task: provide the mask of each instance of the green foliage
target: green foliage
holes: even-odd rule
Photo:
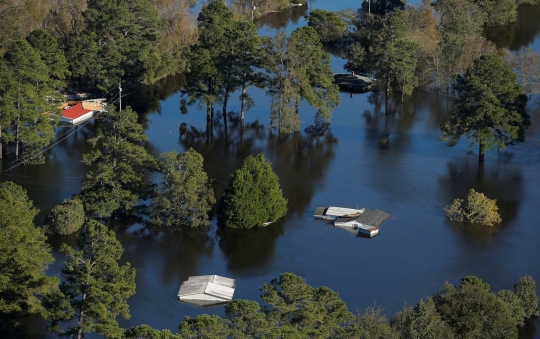
[[[384,308],[374,305],[367,308],[366,309],[363,314],[359,314],[357,318],[357,322],[358,326],[362,329],[363,333],[359,338],[366,339],[400,339],[400,333],[394,328],[389,324],[387,319],[383,313]]]
[[[2,101],[1,111],[3,123],[11,127],[7,130],[11,135],[3,135],[5,141],[15,141],[16,155],[19,155],[19,144],[28,145],[33,149],[39,151],[55,137],[54,129],[57,119],[55,113],[59,111],[56,107],[60,96],[55,90],[56,82],[51,77],[51,71],[41,58],[40,54],[25,40],[18,40],[10,45],[4,56],[5,66],[9,71],[2,75],[2,81],[7,83],[0,94]],[[25,163],[33,160],[34,154],[24,159]]]
[[[54,207],[49,214],[45,223],[47,226],[48,233],[60,234],[64,235],[71,234],[79,230],[82,225],[83,225],[85,216],[82,202],[78,198],[68,200],[64,200],[61,204]]]
[[[305,280],[291,273],[282,273],[279,279],[273,279],[270,284],[263,284],[261,298],[268,306],[264,306],[264,311],[272,323],[286,333],[290,331],[299,333],[301,337],[315,338],[328,337],[349,338],[358,337],[362,332],[356,325],[354,315],[347,309],[347,305],[340,299],[337,293],[326,287],[314,288],[307,284]]]
[[[483,20],[486,26],[491,26],[506,25],[515,22],[517,19],[517,11],[516,0],[468,0],[479,6],[482,12]]]
[[[135,293],[135,271],[129,264],[119,265],[118,262],[124,250],[112,230],[108,230],[106,226],[92,220],[88,222],[78,235],[77,240],[78,252],[65,243],[61,249],[68,258],[62,270],[63,281],[60,286],[60,292],[50,294],[47,300],[48,316],[50,320],[49,329],[63,336],[82,338],[83,334],[95,332],[109,338],[117,338],[122,336],[123,330],[119,327],[116,319],[119,315],[127,319],[130,315],[127,299]],[[60,325],[67,322],[70,326],[65,331]]]
[[[300,122],[298,117],[301,101],[304,99],[318,110],[315,118],[321,118],[329,122],[334,108],[340,104],[339,89],[334,82],[333,72],[331,68],[329,55],[323,51],[321,43],[315,30],[310,26],[297,29],[287,39],[284,33],[278,33],[267,49],[268,60],[266,64],[267,71],[273,75],[268,81],[268,93],[272,96],[270,129],[282,134],[288,134],[299,130]]]
[[[138,83],[145,70],[145,60],[159,40],[159,31],[162,27],[163,23],[158,16],[154,7],[146,0],[121,0],[117,1],[101,0],[89,0],[87,9],[83,12],[85,28],[80,39],[80,57],[74,60],[70,60],[72,69],[76,70],[78,74],[85,76],[89,80],[94,82],[94,86],[105,90],[122,79],[131,84]]]
[[[536,293],[536,284],[531,276],[527,275],[528,276],[521,277],[518,281],[514,286],[514,293],[518,298],[524,310],[525,316],[527,318],[540,315],[539,306],[538,308],[539,299]]]
[[[280,329],[270,322],[263,311],[259,303],[255,301],[245,300],[234,300],[225,305],[225,313],[230,331],[229,335],[235,339],[266,338],[280,338]]]
[[[309,13],[306,17],[309,26],[313,27],[316,31],[322,43],[327,44],[332,44],[339,43],[343,38],[347,30],[347,23],[342,20],[338,13],[319,9],[315,9]]]
[[[489,226],[500,223],[501,219],[498,210],[495,199],[489,199],[483,194],[472,189],[471,189],[466,199],[467,200],[459,199],[455,199],[453,203],[444,208],[446,216],[449,220],[467,223],[479,224]]]
[[[511,314],[511,309],[506,301],[502,300],[493,293],[490,293],[483,283],[469,283],[463,284],[459,287],[446,283],[440,292],[433,297],[437,310],[442,320],[448,324],[453,330],[455,337],[462,338],[483,338],[487,339],[494,338],[517,338],[518,333],[517,328],[518,324],[515,317]]]
[[[504,148],[509,145],[525,141],[525,131],[530,124],[530,118],[526,111],[527,97],[524,93],[523,87],[517,84],[517,76],[501,58],[495,55],[485,55],[474,61],[473,67],[468,68],[465,74],[458,77],[455,87],[458,94],[456,101],[457,109],[452,111],[450,119],[441,125],[442,139],[450,146],[455,146],[463,135],[472,140],[470,146],[471,147],[478,143],[480,148],[479,154],[481,159],[485,151]]]
[[[279,186],[279,179],[272,169],[271,164],[262,153],[254,157],[250,155],[244,162],[241,168],[231,175],[228,185],[221,199],[218,209],[218,222],[223,225],[229,228],[247,228],[262,227],[265,222],[274,222],[286,214],[287,208],[287,201],[283,196],[282,192]]]
[[[413,307],[406,307],[393,318],[392,323],[393,327],[397,329],[401,334],[401,338],[414,339],[453,339],[454,335],[451,328],[443,321],[437,312],[435,304],[432,298],[429,298],[425,301],[422,300]]]
[[[203,168],[203,157],[190,147],[185,153],[179,154],[175,152],[163,153],[159,161],[160,168],[163,175],[159,189],[150,207],[151,222],[158,225],[171,226],[180,226],[197,227],[209,224],[209,213],[216,200],[207,175]]]
[[[56,278],[45,276],[48,265],[54,261],[50,248],[47,243],[43,228],[39,228],[34,225],[34,219],[38,212],[29,199],[26,191],[19,185],[7,181],[0,183],[0,314],[0,330],[5,331],[10,327],[17,316],[32,313],[42,313],[41,297],[55,288],[58,282]]]
[[[203,314],[195,318],[185,317],[179,327],[179,332],[183,339],[207,339],[226,338],[229,332],[224,320],[218,316]]]
[[[65,78],[69,75],[68,66],[64,53],[58,46],[57,40],[44,29],[38,29],[34,31],[26,38],[31,45],[39,54],[42,60],[49,69],[49,76],[55,82],[51,84],[55,88],[61,88],[65,86]]]
[[[141,325],[125,331],[123,338],[128,339],[182,339],[181,335],[175,334],[168,330],[163,330],[161,331],[154,329],[147,325]]]
[[[479,35],[482,33],[484,20],[480,8],[473,1],[465,0],[441,0],[437,2],[437,11],[440,15],[439,26],[439,30],[445,34],[452,34],[459,36]]]
[[[109,105],[108,112],[100,122],[96,137],[89,140],[95,150],[83,155],[84,163],[92,166],[89,171],[82,187],[81,198],[84,204],[87,215],[107,218],[115,213],[132,211],[140,200],[149,197],[151,191],[145,180],[144,176],[147,171],[156,169],[157,165],[156,161],[141,144],[148,140],[141,125],[137,121],[137,114],[129,107],[120,111]]]
[[[368,4],[367,0],[362,2],[362,9],[366,12],[370,11],[372,13],[380,14],[384,14],[398,10],[403,10],[406,4],[406,0],[370,0]]]

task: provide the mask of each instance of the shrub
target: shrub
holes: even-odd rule
[[[272,169],[270,162],[266,159],[262,153],[255,157],[250,156],[245,160],[242,167],[232,174],[228,185],[222,197],[218,210],[218,221],[220,224],[230,228],[247,228],[260,227],[267,222],[274,222],[285,214],[287,210],[287,201],[283,196],[282,192],[279,186],[279,179]]]
[[[480,224],[490,226],[500,223],[501,219],[498,210],[495,199],[489,199],[483,194],[472,189],[471,189],[465,200],[461,199],[455,199],[453,203],[445,207],[446,217],[450,220],[466,223]]]
[[[47,218],[46,223],[48,227],[48,233],[51,233],[64,235],[71,234],[79,230],[84,222],[84,210],[82,202],[79,199],[75,198],[70,200],[65,200],[59,205],[53,208]]]

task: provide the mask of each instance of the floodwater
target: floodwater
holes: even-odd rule
[[[329,132],[322,136],[311,136],[305,133],[284,139],[277,138],[268,132],[269,99],[262,90],[250,89],[256,105],[247,115],[243,139],[236,121],[230,122],[228,139],[219,121],[208,138],[204,112],[192,107],[187,115],[180,114],[178,89],[183,78],[176,77],[145,91],[151,113],[140,115],[150,141],[149,149],[154,154],[193,147],[205,157],[205,169],[213,180],[217,197],[221,195],[231,173],[237,169],[248,155],[262,152],[272,161],[289,204],[289,212],[281,221],[262,229],[238,232],[216,231],[214,226],[206,235],[195,232],[158,234],[126,219],[114,227],[126,252],[122,259],[137,269],[137,294],[129,299],[131,319],[119,321],[125,327],[147,324],[155,328],[175,330],[183,317],[206,313],[223,315],[223,307],[199,308],[176,302],[176,294],[181,282],[191,275],[218,274],[237,279],[235,298],[259,300],[259,287],[284,271],[301,275],[312,286],[327,286],[339,292],[353,313],[374,303],[384,306],[387,316],[438,291],[445,281],[457,284],[464,275],[478,275],[496,290],[511,287],[519,277],[529,273],[540,283],[540,230],[538,219],[540,200],[540,110],[536,101],[530,104],[533,126],[528,130],[526,142],[501,152],[488,152],[483,166],[478,165],[476,149],[469,155],[466,140],[451,149],[440,141],[439,125],[446,119],[453,104],[452,96],[418,90],[402,104],[391,98],[386,110],[383,98],[368,94],[341,93],[342,104],[334,112]],[[79,190],[87,168],[79,161],[89,147],[85,141],[93,135],[95,127],[92,123],[77,130],[59,130],[68,137],[52,149],[47,164],[39,167],[17,167],[0,180],[12,180],[26,188],[35,204],[42,211],[37,221],[42,222],[47,211]],[[392,214],[376,238],[366,239],[312,219],[317,206],[331,206],[379,208]],[[501,228],[464,227],[446,222],[442,208],[457,197],[463,197],[471,187],[498,201],[503,221]],[[540,7],[529,7],[513,30],[521,33],[506,44],[512,49],[525,45],[538,49],[540,15],[529,16]],[[264,35],[278,28],[291,29],[302,23],[304,13],[295,17],[268,19],[260,29]],[[50,267],[50,274],[59,274],[64,257],[57,251],[61,242],[74,243],[73,237],[52,237],[51,241],[58,261]],[[339,8],[330,0],[316,0],[312,8],[338,9],[357,6],[357,0],[339,1]],[[26,321],[28,334],[36,338],[47,338],[42,321],[32,318]],[[523,339],[540,338],[540,323],[536,320],[530,322],[522,334]],[[315,111],[305,103],[301,108],[302,130],[310,125]],[[383,134],[389,134],[388,148],[380,148],[379,141]],[[340,72],[344,61],[332,57],[334,71]],[[234,111],[240,110],[237,98],[232,98],[229,108]],[[1,164],[3,170],[10,168],[10,157]]]

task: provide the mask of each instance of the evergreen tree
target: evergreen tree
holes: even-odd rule
[[[30,44],[39,54],[42,60],[48,68],[51,81],[50,85],[54,88],[59,89],[64,87],[66,78],[69,75],[68,66],[64,53],[58,46],[57,40],[44,29],[37,29],[30,33],[27,40]]]
[[[517,84],[517,76],[501,58],[495,55],[485,55],[475,60],[473,66],[467,70],[465,74],[458,77],[455,87],[458,94],[456,101],[457,109],[452,111],[450,119],[441,125],[442,139],[451,147],[456,145],[463,135],[471,139],[470,148],[477,144],[479,145],[479,159],[483,162],[484,154],[488,150],[503,149],[508,146],[525,140],[525,130],[530,126],[530,118],[526,111],[527,99],[522,86]]]
[[[229,331],[223,319],[220,316],[203,314],[198,316],[195,318],[185,317],[179,327],[179,332],[182,338],[187,339],[223,339],[227,338]]]
[[[315,30],[311,27],[303,27],[294,31],[288,39],[283,33],[278,33],[268,48],[268,56],[266,65],[268,73],[272,74],[268,81],[268,93],[272,96],[270,129],[284,134],[299,131],[300,123],[298,116],[301,102],[304,98],[308,103],[317,109],[316,119],[323,119],[329,122],[334,108],[340,104],[339,89],[334,82],[333,73],[331,69],[329,55],[325,52]]]
[[[341,19],[338,13],[319,9],[315,9],[309,13],[306,17],[309,26],[313,27],[316,31],[322,43],[328,43],[332,44],[339,43],[343,38],[347,30],[347,23]]]
[[[118,212],[130,212],[140,200],[148,198],[151,190],[144,177],[147,170],[154,170],[157,166],[156,161],[143,146],[148,139],[144,132],[143,128],[137,121],[137,114],[129,107],[120,111],[109,105],[108,112],[98,126],[97,136],[89,141],[95,149],[83,156],[83,161],[91,167],[82,187],[81,198],[84,204],[85,210],[88,215],[107,218]]]
[[[399,312],[392,321],[392,325],[400,332],[402,338],[413,339],[453,339],[454,335],[452,330],[441,318],[437,312],[435,304],[431,297],[424,301],[422,300],[413,307],[405,307],[403,311]]]
[[[519,300],[524,310],[525,317],[528,318],[540,315],[539,306],[539,299],[536,293],[536,284],[534,280],[531,276],[527,275],[528,276],[521,277],[515,285],[513,290],[515,294]]]
[[[52,209],[45,222],[47,226],[47,230],[49,233],[66,235],[67,234],[71,234],[79,230],[83,224],[85,215],[82,202],[77,198],[65,200],[61,204],[56,206]]]
[[[271,322],[277,327],[285,327],[283,331],[299,331],[300,337],[315,338],[327,337],[336,338],[354,338],[360,336],[361,331],[354,322],[355,316],[347,309],[347,305],[340,299],[337,293],[326,287],[314,288],[307,284],[305,280],[291,273],[282,273],[279,279],[273,279],[270,284],[263,284],[261,298],[267,305],[264,310]]]
[[[358,315],[357,319],[357,323],[363,332],[360,338],[365,339],[400,339],[400,333],[395,327],[391,326],[383,312],[385,310],[380,306],[374,305],[367,308],[363,313]]]
[[[145,70],[144,57],[150,54],[159,39],[159,30],[163,24],[153,6],[146,0],[121,0],[117,1],[101,0],[89,0],[87,9],[83,12],[85,28],[80,39],[81,43],[79,58],[73,60],[72,69],[91,80],[96,88],[106,89],[122,79],[129,84],[138,84]]]
[[[54,261],[50,248],[46,242],[46,237],[43,228],[39,228],[34,225],[34,219],[38,213],[29,199],[26,190],[14,183],[7,181],[0,183],[0,315],[0,332],[6,334],[10,332],[13,326],[17,325],[15,318],[26,314],[39,313],[43,311],[41,297],[55,288],[58,282],[56,278],[46,276],[47,267]]]
[[[163,330],[161,331],[154,329],[147,325],[141,325],[125,331],[123,338],[128,339],[182,339],[181,335],[175,334],[168,330]]]
[[[220,224],[230,228],[247,228],[260,227],[267,222],[274,222],[286,214],[287,208],[287,201],[283,196],[281,189],[279,187],[279,179],[272,169],[271,164],[262,153],[255,157],[249,156],[244,162],[242,167],[232,174],[228,185],[221,199],[218,209],[218,221]]]
[[[0,159],[3,159],[3,146],[4,144],[14,140],[14,134],[10,133],[9,129],[15,120],[16,114],[16,110],[14,110],[12,99],[12,90],[16,85],[14,75],[4,60],[0,58]]]
[[[19,40],[10,45],[4,57],[6,64],[10,71],[7,76],[10,86],[4,87],[4,93],[0,94],[4,102],[3,109],[6,115],[12,119],[10,131],[14,135],[8,139],[15,142],[15,153],[18,157],[21,143],[39,152],[40,148],[46,146],[54,137],[54,127],[55,123],[51,123],[50,119],[57,121],[56,113],[59,111],[56,107],[59,101],[59,94],[55,91],[54,84],[50,77],[50,71],[41,58],[38,52],[25,40]],[[31,161],[37,155],[30,153],[24,161]]]
[[[507,25],[516,21],[517,20],[516,1],[514,0],[468,0],[479,6],[482,12],[483,20],[486,26],[498,26]]]
[[[483,338],[487,339],[494,338],[515,338],[517,339],[518,335],[516,318],[511,314],[511,310],[508,304],[489,291],[489,285],[483,283],[481,279],[469,277],[459,286],[454,286],[448,283],[444,285],[440,292],[433,297],[437,310],[440,315],[442,320],[448,324],[452,329],[457,338]]]
[[[215,201],[214,193],[209,181],[208,177],[203,168],[203,157],[190,147],[185,153],[179,154],[175,152],[166,153],[162,154],[159,162],[163,177],[157,194],[150,206],[150,210],[151,222],[158,225],[171,226],[182,226],[195,227],[204,226],[209,224],[209,213]]]
[[[83,338],[85,334],[94,332],[109,338],[120,338],[124,332],[118,325],[116,318],[119,314],[125,318],[129,318],[129,308],[126,299],[135,294],[135,271],[129,264],[119,265],[118,262],[124,250],[112,230],[108,230],[106,226],[92,220],[87,223],[77,238],[77,251],[64,243],[61,249],[68,257],[62,272],[63,281],[60,286],[60,292],[49,295],[47,300],[48,316],[50,320],[49,329],[61,335],[79,339]],[[71,325],[67,330],[63,330],[60,323],[67,323]]]
[[[238,339],[247,339],[260,337],[263,338],[280,338],[281,336],[280,329],[273,324],[268,320],[259,303],[255,301],[245,300],[231,300],[225,307],[225,313],[229,328],[231,338]]]

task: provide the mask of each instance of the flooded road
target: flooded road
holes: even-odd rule
[[[181,282],[191,275],[218,274],[237,279],[235,298],[259,300],[259,287],[284,271],[301,275],[312,286],[325,285],[337,291],[353,312],[362,310],[376,301],[390,315],[400,310],[405,302],[412,304],[438,291],[445,281],[457,284],[464,275],[480,276],[495,289],[510,288],[520,276],[530,274],[540,283],[540,226],[538,220],[540,201],[540,110],[537,103],[530,104],[532,123],[524,143],[502,152],[487,152],[484,166],[479,166],[476,154],[468,154],[466,141],[451,149],[440,141],[439,125],[446,119],[453,104],[453,97],[417,89],[403,104],[391,98],[385,115],[384,99],[371,94],[341,94],[342,104],[334,111],[329,132],[322,136],[299,135],[279,140],[268,132],[269,99],[262,90],[250,89],[256,105],[246,116],[246,126],[242,143],[238,124],[232,120],[227,140],[219,121],[208,143],[205,113],[192,107],[187,115],[180,114],[179,94],[165,95],[176,91],[182,79],[170,80],[153,89],[150,96],[167,99],[147,103],[154,111],[140,117],[150,141],[149,148],[154,155],[173,150],[181,152],[192,146],[205,157],[205,171],[213,179],[217,198],[222,194],[229,177],[248,155],[263,152],[271,160],[289,204],[289,212],[284,219],[264,229],[238,232],[217,232],[214,226],[207,236],[198,233],[158,234],[127,221],[114,227],[125,250],[123,261],[129,261],[137,271],[137,294],[129,300],[132,318],[120,324],[127,327],[143,324],[175,330],[184,316],[195,316],[202,313],[223,314],[223,307],[199,308],[176,302],[176,294]],[[80,160],[89,147],[85,141],[93,135],[94,127],[92,122],[72,134],[53,148],[48,164],[38,167],[18,167],[0,180],[12,180],[26,188],[35,204],[42,212],[38,218],[40,223],[52,207],[79,191],[86,169]],[[313,219],[313,212],[318,206],[331,206],[379,208],[393,215],[381,228],[379,236],[371,239],[362,238]],[[463,197],[471,187],[498,201],[503,221],[501,228],[493,229],[464,227],[446,222],[442,208],[457,197]],[[526,44],[539,50],[539,29],[533,23],[540,22],[539,6],[535,6],[536,16],[522,15],[513,32],[530,29],[511,39],[507,45],[511,50]],[[53,237],[51,241],[58,261],[50,268],[51,275],[59,272],[64,258],[57,252],[60,242],[74,243],[73,237]],[[305,103],[301,108],[302,131],[312,122],[315,111]],[[28,331],[35,338],[46,338],[42,322],[31,320]],[[540,324],[530,323],[521,338],[540,338]],[[330,0],[313,1],[313,8],[336,9]],[[302,14],[295,21],[285,20],[287,30],[303,23]],[[388,149],[381,148],[378,141],[384,133],[389,135]],[[333,57],[333,69],[342,72],[343,60]],[[343,8],[358,6],[358,0],[338,2]],[[234,98],[229,105],[232,111],[239,111],[239,102]],[[274,30],[265,24],[261,29],[264,35]],[[2,170],[9,168],[9,161],[4,161]]]

